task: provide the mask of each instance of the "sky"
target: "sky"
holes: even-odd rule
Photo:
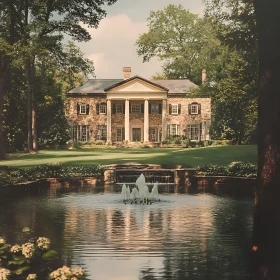
[[[106,7],[107,17],[102,20],[97,29],[86,28],[90,33],[92,38],[89,42],[77,43],[86,57],[90,59],[94,62],[96,79],[119,79],[123,78],[122,69],[125,65],[131,67],[131,76],[138,75],[148,79],[153,75],[161,72],[161,62],[155,57],[149,62],[142,63],[142,57],[138,57],[135,44],[140,34],[148,32],[147,19],[151,10],[162,10],[169,4],[179,5],[180,4],[191,12],[196,14],[203,15],[204,6],[200,0],[118,0],[114,5]]]

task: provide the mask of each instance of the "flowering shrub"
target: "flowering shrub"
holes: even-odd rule
[[[0,268],[0,280],[7,280],[9,279],[11,274],[10,270],[4,268]]]
[[[64,266],[61,268],[59,268],[51,273],[50,275],[50,279],[59,279],[70,280],[83,279],[84,274],[84,270],[80,267],[68,268],[70,267]]]
[[[57,262],[58,259],[56,251],[50,249],[50,240],[45,237],[39,237],[21,245],[16,244],[12,246],[6,243],[6,240],[2,237],[0,237],[0,280],[45,280],[49,279],[62,280],[77,280],[84,279],[84,270],[80,267],[71,268],[64,266],[61,268],[55,269],[58,267]]]

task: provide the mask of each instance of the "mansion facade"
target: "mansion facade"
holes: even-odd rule
[[[108,144],[125,141],[130,142],[160,142],[174,135],[183,135],[192,141],[209,140],[209,129],[211,122],[211,98],[188,98],[187,95],[189,90],[197,85],[185,79],[175,80],[148,80],[138,76],[130,77],[131,70],[130,67],[124,67],[123,70],[124,79],[90,79],[82,85],[67,92],[66,114],[72,129],[72,138],[73,142],[84,142],[100,140],[105,140]]]

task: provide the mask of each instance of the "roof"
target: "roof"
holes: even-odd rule
[[[89,79],[89,80],[79,87],[77,87],[69,91],[68,93],[105,93],[104,90],[104,89],[123,81],[123,79]]]
[[[151,82],[152,82],[159,85],[169,89],[169,93],[185,93],[189,91],[192,87],[196,87],[198,86],[189,80],[185,79],[181,79],[175,80],[175,79],[173,80],[151,80]]]
[[[159,87],[164,90],[166,91],[170,90],[169,89],[165,87],[160,85],[160,84],[155,83],[140,76],[134,76],[128,79],[123,80],[120,82],[114,85],[112,85],[105,89],[103,90],[107,91],[114,88],[126,83],[127,82],[128,82],[134,79],[139,79],[150,84],[154,86]]]
[[[135,76],[126,80],[120,79],[90,79],[82,85],[73,89],[68,92],[70,94],[86,94],[90,93],[103,94],[108,90],[121,85],[136,78],[140,79],[153,85],[161,88],[168,91],[168,93],[185,93],[190,90],[191,87],[197,87],[197,85],[186,79],[174,80],[147,80],[139,76]]]

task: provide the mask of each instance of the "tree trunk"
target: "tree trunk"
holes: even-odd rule
[[[280,96],[279,89],[280,67],[280,31],[279,16],[280,4],[279,0],[254,0],[259,40],[259,52],[260,74],[259,80],[258,111],[258,168],[257,187],[255,203],[253,242],[251,263],[249,269],[249,279],[280,279],[280,177]]]
[[[1,56],[0,67],[0,159],[4,159],[5,156],[4,151],[4,143],[3,126],[4,118],[3,113],[4,95],[5,91],[4,86],[4,65],[5,65],[3,56]]]
[[[33,105],[32,116],[32,130],[33,146],[33,150],[36,151],[37,151],[38,147],[37,134],[37,112],[34,106]]]
[[[31,68],[31,64],[29,60],[28,61],[26,67],[27,74],[28,90],[28,99],[27,106],[28,114],[27,119],[28,137],[28,152],[31,152],[33,149],[32,129],[32,118],[33,100],[32,87],[32,83],[31,78],[32,80]]]

